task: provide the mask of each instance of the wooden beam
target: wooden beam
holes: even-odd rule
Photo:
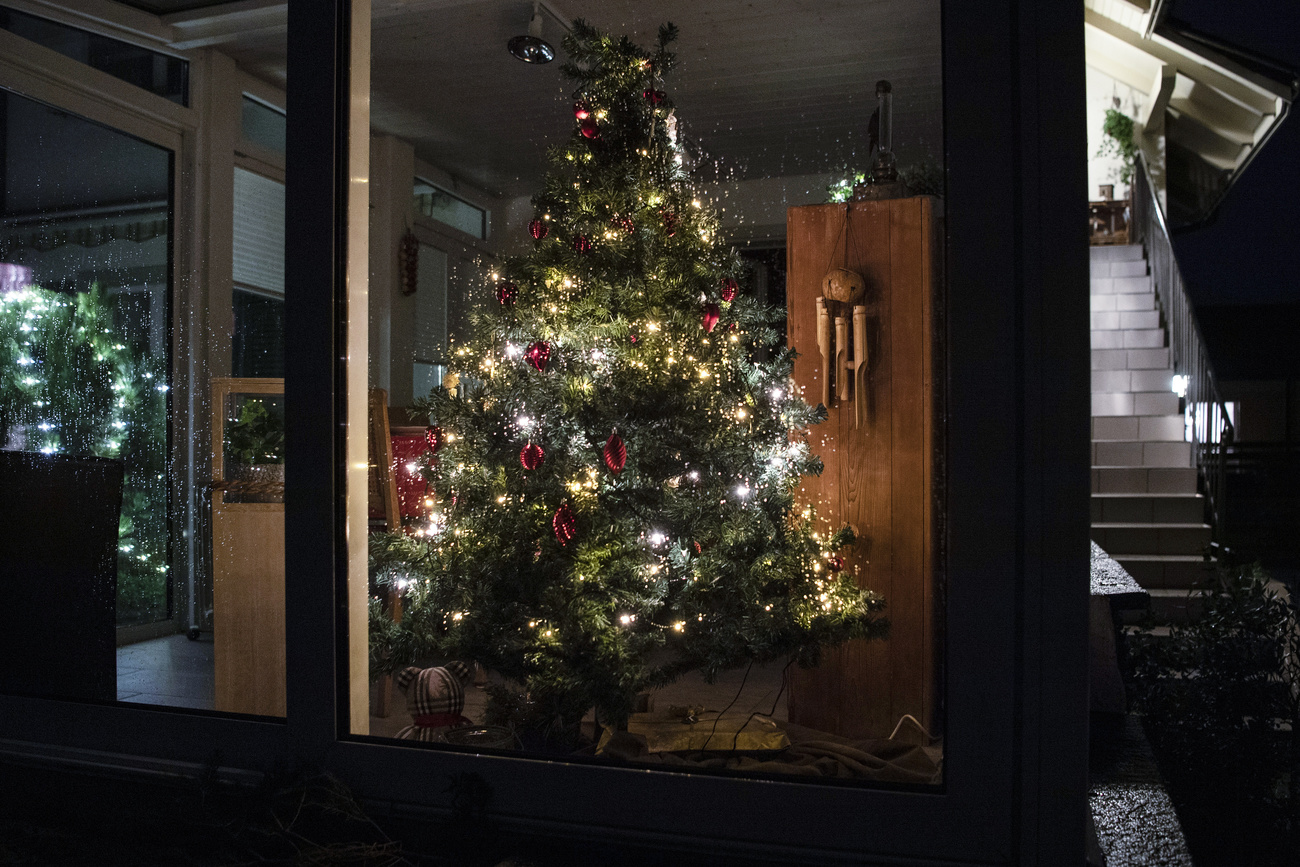
[[[1119,40],[1165,63],[1171,64],[1181,73],[1210,85],[1262,113],[1268,110],[1274,96],[1290,99],[1290,91],[1285,87],[1246,70],[1213,63],[1160,35],[1156,34],[1149,40],[1090,9],[1085,9],[1085,24]]]
[[[1148,88],[1148,97],[1140,109],[1136,121],[1146,133],[1159,134],[1164,131],[1165,113],[1175,86],[1177,71],[1170,64],[1162,64]]]

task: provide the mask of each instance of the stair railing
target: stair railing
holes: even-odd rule
[[[1191,443],[1201,486],[1216,539],[1222,543],[1225,517],[1227,453],[1234,439],[1233,422],[1221,398],[1213,368],[1171,244],[1167,223],[1143,158],[1138,156],[1133,177],[1131,235],[1134,243],[1144,243],[1153,283],[1169,335],[1171,363],[1176,377],[1183,378],[1173,385],[1175,391],[1182,391],[1185,423],[1185,439]]]

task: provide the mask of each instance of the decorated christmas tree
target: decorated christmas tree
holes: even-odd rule
[[[791,389],[792,353],[781,346],[780,314],[743,293],[744,261],[723,241],[715,213],[703,206],[683,169],[672,98],[661,88],[673,61],[674,26],[663,26],[654,52],[605,35],[579,20],[564,44],[571,59],[563,71],[576,82],[573,135],[550,154],[551,171],[534,204],[531,253],[506,262],[495,276],[495,300],[477,312],[471,340],[456,348],[449,380],[425,402],[431,421],[426,470],[435,506],[413,535],[375,538],[371,561],[378,579],[401,587],[407,601],[400,625],[375,608],[371,639],[375,662],[390,670],[415,659],[439,656],[473,660],[520,684],[536,717],[573,723],[594,706],[602,723],[616,725],[627,717],[636,695],[695,670],[710,678],[722,669],[785,658],[812,664],[823,647],[884,633],[883,600],[857,587],[836,552],[854,539],[849,529],[819,534],[811,511],[795,502],[799,479],[822,468],[799,433],[823,416]]]

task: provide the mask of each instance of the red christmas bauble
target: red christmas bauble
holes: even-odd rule
[[[739,286],[738,282],[733,278],[728,277],[723,279],[722,284],[721,295],[723,302],[729,302],[733,301],[737,294]]]
[[[833,573],[837,573],[843,570],[844,566],[844,562],[842,558],[838,556],[833,556],[827,559],[827,563],[828,569]]]
[[[536,341],[528,346],[525,353],[526,359],[530,365],[540,372],[544,372],[548,364],[551,353],[551,348],[548,342],[542,341]]]
[[[626,463],[627,453],[625,444],[615,431],[611,433],[603,448],[603,454],[604,462],[611,471],[616,474],[620,473]]]
[[[528,230],[531,236],[536,240],[540,240],[546,237],[549,232],[549,228],[543,220],[536,218],[529,222]]]
[[[647,89],[643,91],[643,97],[656,107],[666,99],[666,93],[661,90]]]
[[[536,469],[544,462],[544,451],[539,445],[532,443],[528,443],[521,449],[520,456],[520,462],[524,469],[531,471]]]
[[[590,252],[592,248],[591,242],[585,235],[578,235],[574,237],[573,246],[576,251],[584,254]]]
[[[703,327],[705,331],[711,333],[714,329],[720,317],[720,307],[715,303],[709,301],[704,307],[702,322]]]
[[[581,121],[587,119],[591,114],[591,105],[585,100],[579,100],[574,103],[573,109],[575,118]]]
[[[505,281],[498,285],[497,292],[497,301],[503,306],[513,305],[517,299],[518,295],[518,288],[516,284],[510,281]]]
[[[668,237],[674,236],[678,227],[679,219],[676,213],[669,211],[663,211],[661,214],[665,232]]]
[[[553,516],[552,523],[554,534],[561,545],[565,545],[576,536],[576,516],[568,503],[563,503],[558,507]]]
[[[635,233],[635,226],[634,222],[630,216],[615,216],[611,222],[613,226],[620,229],[625,233],[629,235]]]
[[[586,117],[579,122],[580,129],[581,133],[585,138],[594,140],[599,138],[599,130],[598,125],[594,117]]]
[[[444,443],[444,435],[442,429],[436,425],[428,426],[425,433],[425,439],[428,450],[435,454],[441,449]]]
[[[636,331],[629,331],[629,340],[631,344],[635,345],[638,341],[639,337]]]

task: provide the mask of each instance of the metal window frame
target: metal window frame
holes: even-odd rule
[[[451,810],[444,784],[449,775],[473,771],[493,788],[493,815],[503,826],[537,833],[749,858],[753,863],[1060,864],[1082,859],[1087,785],[1087,257],[1082,5],[1022,0],[943,1],[948,423],[943,469],[947,493],[946,770],[942,790],[908,791],[687,774],[447,752],[348,735],[344,421],[346,417],[348,117],[353,16],[369,9],[365,0],[320,0],[289,6],[288,257],[286,384],[288,466],[286,516],[288,717],[278,720],[0,696],[0,752],[162,773],[196,770],[217,751],[226,766],[266,769],[285,759],[314,763],[337,774],[363,798],[436,814]]]

